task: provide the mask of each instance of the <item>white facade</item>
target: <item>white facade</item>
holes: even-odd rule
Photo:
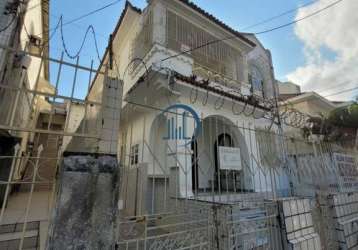
[[[38,57],[42,52],[44,56],[48,56],[48,45],[46,40],[48,39],[48,13],[47,15],[48,4],[40,0],[35,0],[28,3],[18,3],[15,8],[16,16],[9,14],[1,17],[5,23],[14,19],[13,23],[4,33],[0,33],[1,47],[1,60],[4,60],[4,64],[0,65],[1,69],[0,78],[1,79],[0,98],[3,108],[0,113],[1,124],[10,127],[16,127],[19,132],[25,127],[31,127],[36,126],[36,122],[41,108],[41,103],[45,104],[43,96],[37,95],[37,98],[32,98],[27,91],[41,91],[47,93],[53,93],[54,89],[48,82],[48,68],[49,62]],[[20,138],[27,138],[30,133],[18,133],[14,130],[9,133]],[[26,53],[15,53],[16,50],[28,52]],[[24,139],[22,143],[24,147],[28,139]],[[21,89],[27,90],[22,92],[16,90]],[[12,3],[8,0],[7,5]],[[34,108],[37,104],[38,108]]]
[[[116,72],[120,72],[123,78],[123,101],[118,152],[124,171],[123,190],[124,208],[131,214],[154,213],[165,209],[166,201],[174,197],[181,198],[196,197],[201,194],[229,192],[253,192],[272,193],[273,180],[268,177],[268,173],[260,169],[260,154],[254,130],[271,126],[270,120],[260,118],[268,111],[264,109],[265,101],[274,99],[274,76],[271,55],[252,34],[243,34],[235,32],[184,1],[172,1],[152,0],[142,12],[128,3],[113,34],[113,50]],[[220,183],[225,173],[218,169],[218,160],[215,151],[220,143],[221,138],[232,146],[240,149],[242,170],[229,172],[233,183]],[[199,117],[202,125],[200,133],[193,136],[197,122],[190,115],[186,122],[186,140],[178,138],[165,139],[168,133],[168,120],[175,119],[176,129],[180,131],[183,117],[164,110],[175,104],[183,104],[191,107]],[[212,39],[232,36],[236,36],[205,51],[189,50],[206,41]],[[107,50],[102,66],[109,62],[109,50]],[[287,182],[283,178],[280,184],[282,189],[286,189]],[[257,107],[253,106],[250,100],[255,100]],[[188,37],[191,29],[193,38]],[[208,89],[205,88],[203,82],[207,84]],[[245,109],[245,114],[239,111]]]

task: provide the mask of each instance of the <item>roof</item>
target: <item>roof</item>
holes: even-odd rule
[[[214,86],[210,85],[210,82],[203,80],[199,80],[194,76],[185,76],[175,71],[171,71],[175,80],[194,86],[215,94],[220,95],[245,104],[245,106],[248,104],[254,107],[254,109],[258,108],[262,110],[268,111],[272,110],[271,109],[270,105],[263,105],[258,99],[253,96],[246,96],[238,93],[239,92],[229,90],[225,91],[224,88],[218,88]],[[147,72],[144,73],[128,91],[127,94],[129,94],[135,90],[140,84],[144,83],[149,77],[150,79],[149,75],[153,72],[159,72],[154,69],[150,67]],[[237,93],[237,95],[232,93]]]
[[[182,3],[191,8],[197,12],[201,14],[213,22],[229,32],[233,34],[239,38],[243,40],[247,43],[253,47],[257,46],[256,45],[256,44],[244,36],[244,34],[232,28],[211,14],[207,12],[201,8],[199,6],[188,0],[176,0]],[[245,33],[245,34],[249,34],[250,33]]]
[[[233,100],[249,104],[255,107],[265,110],[270,110],[268,107],[263,105],[259,103],[259,101],[252,96],[244,97],[246,96],[240,95],[236,95],[232,93],[222,90],[213,86],[211,86],[203,81],[196,80],[196,79],[197,78],[184,76],[177,72],[173,72],[174,74],[175,79],[176,79],[189,84],[206,90],[211,92],[222,96],[227,97]]]
[[[127,0],[125,4],[125,7],[121,14],[121,15],[117,24],[116,25],[116,26],[112,34],[116,34],[119,28],[120,27],[125,15],[125,14],[129,8],[134,11],[138,13],[139,14],[143,13],[141,12],[143,11],[139,8],[134,6]]]
[[[315,92],[302,92],[304,93],[296,94],[296,95],[291,97],[284,100],[283,100],[279,100],[282,101],[282,104],[291,103],[297,103],[314,98],[315,99],[317,99],[332,107],[336,107],[336,105],[332,102],[324,97],[320,95]],[[280,94],[280,99],[281,99],[282,94],[281,96]],[[287,94],[287,96],[289,95],[291,94]]]
[[[301,93],[297,93],[289,94],[280,94],[279,97],[279,101],[285,101],[294,97],[304,94],[305,92]]]

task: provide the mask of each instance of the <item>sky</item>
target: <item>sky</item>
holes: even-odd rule
[[[358,0],[345,0],[324,12],[288,27],[258,36],[263,45],[272,52],[275,76],[278,80],[295,82],[300,85],[303,91],[314,91],[333,100],[351,100],[358,95],[358,90],[335,95],[335,93],[356,87],[358,87],[358,72],[356,68],[358,61]],[[258,32],[287,23],[309,14],[335,1],[333,0],[218,0],[193,0],[196,4],[236,30],[244,32]],[[69,52],[75,53],[78,49],[88,26],[92,24],[96,32],[99,51],[102,56],[108,42],[108,36],[113,30],[124,7],[125,0],[75,23],[63,27],[65,43]],[[58,0],[50,2],[50,27],[56,26],[59,16],[63,15],[64,22],[80,16],[114,1],[108,0]],[[89,66],[93,59],[95,67],[99,65],[92,36],[90,33],[81,53],[80,64]],[[50,53],[51,57],[59,58],[63,49],[60,33],[56,32],[50,44]],[[307,4],[313,2],[313,3],[289,14],[259,26],[249,29],[245,28],[258,23],[266,19]],[[147,0],[131,0],[132,4],[140,8],[144,8]],[[51,65],[52,81],[56,80],[57,65]],[[73,75],[67,74],[62,77],[62,82],[73,81]],[[79,72],[76,76],[80,79],[88,78],[85,72]],[[66,95],[72,91],[64,86],[60,88]],[[75,86],[75,93],[80,93],[83,86]],[[66,61],[72,60],[65,56]]]

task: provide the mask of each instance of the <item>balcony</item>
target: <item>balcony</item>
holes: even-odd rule
[[[249,96],[253,95],[251,85],[248,78],[248,66],[246,60],[246,54],[249,48],[241,48],[239,44],[234,41],[228,41],[214,42],[219,38],[213,35],[205,29],[187,19],[168,9],[163,10],[166,17],[164,21],[158,17],[158,14],[155,9],[147,9],[141,21],[141,26],[132,44],[131,59],[132,61],[131,68],[132,79],[138,79],[144,72],[144,65],[138,58],[143,59],[145,64],[149,67],[165,58],[181,54],[162,64],[155,66],[171,68],[185,76],[196,75],[199,79],[208,80],[220,89],[235,93],[239,92],[243,95]],[[191,51],[191,49],[199,47],[210,42],[213,42],[207,46]],[[262,93],[253,93],[258,97],[263,97]]]

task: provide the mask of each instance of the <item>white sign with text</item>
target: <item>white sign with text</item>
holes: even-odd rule
[[[231,170],[242,170],[240,148],[227,147],[219,146],[219,159],[220,169]]]

